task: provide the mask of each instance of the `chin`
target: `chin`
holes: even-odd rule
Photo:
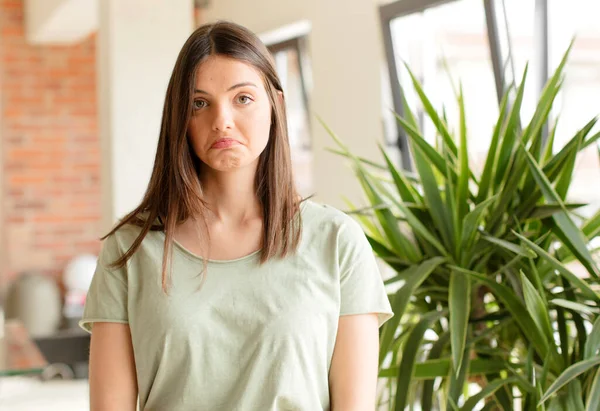
[[[233,171],[241,169],[257,167],[259,161],[260,155],[256,155],[253,153],[245,152],[241,152],[237,150],[222,150],[218,152],[206,153],[207,154],[204,158],[200,157],[201,162],[209,169],[219,172],[224,172]]]
[[[232,156],[227,158],[223,158],[213,162],[208,163],[209,167],[217,171],[225,172],[248,168],[254,165],[258,164],[258,157],[255,161],[238,156]]]

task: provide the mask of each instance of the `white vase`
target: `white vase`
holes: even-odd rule
[[[61,299],[59,287],[53,278],[45,275],[29,273],[24,273],[18,277],[9,288],[7,294],[5,310],[5,314],[7,319],[15,318],[21,321],[29,333],[31,337],[41,337],[53,334],[59,327],[61,319]]]

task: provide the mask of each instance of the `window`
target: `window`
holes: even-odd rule
[[[405,62],[422,84],[426,93],[438,111],[445,110],[449,126],[456,130],[458,126],[458,106],[453,87],[462,84],[467,116],[467,128],[469,135],[469,147],[472,155],[473,167],[482,166],[484,158],[483,154],[487,148],[492,131],[492,126],[498,116],[498,106],[493,71],[490,58],[483,3],[479,0],[461,0],[414,11],[390,18],[389,27],[393,48],[397,77],[409,105],[417,115],[425,138],[432,144],[436,134],[434,126],[425,115],[411,84],[411,79],[404,65]],[[394,144],[398,131],[392,114],[386,114],[386,130],[391,130],[388,140],[389,145]],[[401,160],[407,161],[404,154]],[[400,150],[406,146],[400,144]]]
[[[576,38],[565,71],[565,79],[562,90],[557,99],[556,112],[560,114],[556,134],[556,150],[560,149],[587,121],[600,114],[600,28],[597,23],[597,17],[600,12],[600,4],[595,0],[573,0],[569,2],[548,2],[548,17],[552,35],[549,48],[550,60],[550,72],[554,71],[571,40]],[[569,193],[569,200],[575,202],[581,201],[592,204],[585,211],[593,212],[600,207],[600,169],[598,145],[594,144],[580,154]],[[600,127],[596,125],[590,136],[600,131]]]
[[[312,157],[310,127],[310,120],[308,104],[309,98],[308,94],[310,77],[308,60],[305,51],[305,37],[299,37],[279,43],[270,45],[269,49],[273,55],[277,71],[281,81],[284,92],[288,124],[288,132],[296,185],[301,195],[306,196],[312,194],[313,187],[312,176]]]
[[[415,0],[393,2],[380,7],[391,87],[387,97],[396,111],[402,114],[402,95],[391,85],[398,84],[406,91],[405,96],[410,106],[416,111],[426,138],[431,142],[435,137],[435,127],[426,119],[411,86],[404,62],[413,70],[438,111],[445,110],[450,128],[457,129],[457,107],[448,72],[454,82],[461,81],[465,98],[470,156],[473,167],[480,170],[491,135],[491,129],[498,115],[498,88],[501,92],[514,82],[519,82],[527,62],[529,68],[522,109],[522,121],[528,121],[533,113],[543,86],[558,65],[571,40],[576,39],[565,70],[565,77],[562,89],[555,102],[550,118],[551,123],[559,116],[555,142],[556,152],[589,120],[600,113],[600,30],[595,18],[600,11],[600,4],[595,0],[575,0],[571,2],[539,0]],[[569,194],[569,201],[591,203],[590,211],[600,207],[600,190],[590,190],[600,178],[600,162],[597,145],[592,145],[579,155]],[[387,143],[391,151],[399,150],[402,166],[410,168],[406,139],[391,114],[386,114]],[[590,136],[600,131],[598,124]]]

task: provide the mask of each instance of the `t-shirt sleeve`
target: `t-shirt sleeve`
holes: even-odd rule
[[[348,217],[347,222],[342,227],[339,233],[338,244],[340,271],[341,300],[340,315],[377,313],[380,327],[394,315],[389,301],[373,250],[362,229],[357,222]]]
[[[114,268],[109,265],[120,256],[119,248],[114,235],[110,235],[103,243],[98,262],[85,302],[84,312],[82,318],[79,322],[79,326],[90,333],[92,332],[92,324],[95,322],[107,322],[127,324],[128,322],[127,302],[128,296],[128,289],[126,271],[126,265],[120,268]]]

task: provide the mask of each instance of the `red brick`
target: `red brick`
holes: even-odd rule
[[[39,242],[34,243],[34,247],[43,249],[58,250],[64,252],[65,249],[69,247],[69,244],[63,241],[61,242],[49,242],[47,243]]]
[[[20,233],[22,240],[14,244],[14,251],[24,256],[31,255],[34,260],[43,247],[44,274],[59,276],[65,263],[81,252],[97,252],[99,243],[97,238],[100,224],[100,142],[98,134],[95,49],[95,35],[90,36],[79,44],[68,46],[44,46],[28,44],[25,38],[23,11],[24,0],[0,0],[0,89],[2,93],[0,116],[0,134],[4,148],[0,162],[3,180],[0,184],[2,191],[4,218],[0,223],[0,230]],[[3,253],[0,268],[5,274],[3,281],[16,275],[24,270],[22,257],[18,266],[11,266],[11,260]],[[40,270],[39,258],[36,266],[32,260],[32,267]]]
[[[10,223],[18,224],[20,225],[25,223],[25,219],[22,217],[10,216],[5,219],[6,223],[12,224]]]
[[[100,241],[96,240],[97,241],[91,241],[77,242],[75,243],[75,247],[82,249],[91,249],[93,250],[99,247]]]
[[[9,178],[9,184],[15,186],[19,186],[29,184],[37,184],[45,182],[46,178],[44,176],[34,175],[35,176],[27,175],[17,175]]]

